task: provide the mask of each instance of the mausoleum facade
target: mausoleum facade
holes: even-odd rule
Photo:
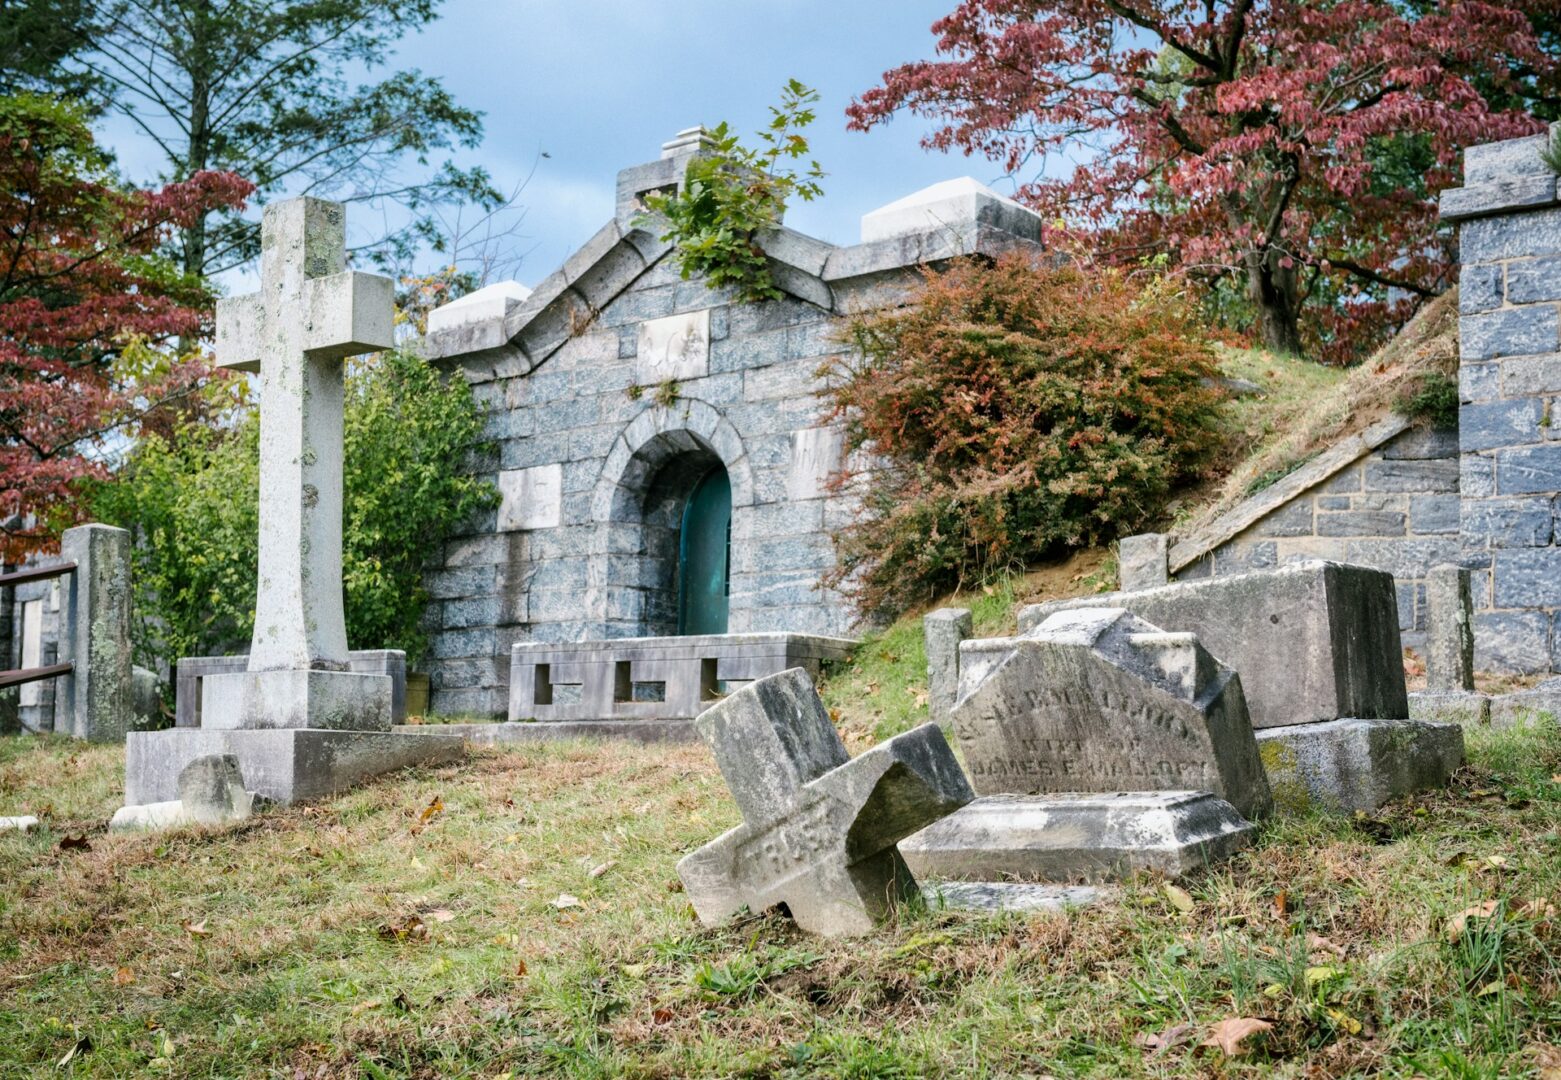
[[[861,243],[842,248],[782,227],[761,242],[784,298],[751,304],[681,276],[671,248],[642,217],[644,196],[674,187],[705,142],[696,128],[665,145],[660,159],[619,174],[615,217],[532,293],[506,283],[431,313],[424,350],[432,361],[464,373],[485,408],[495,456],[484,463],[502,495],[501,506],[444,549],[429,572],[431,711],[443,714],[510,715],[508,685],[512,645],[655,637],[790,633],[839,638],[850,633],[856,618],[846,597],[820,584],[834,560],[830,534],[853,518],[857,501],[838,477],[846,447],[820,393],[828,367],[846,358],[842,321],[856,312],[904,302],[922,267],[964,255],[995,256],[1015,248],[1040,248],[1037,216],[968,179],[940,184],[864,217]]]

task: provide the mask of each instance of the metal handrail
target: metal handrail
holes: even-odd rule
[[[0,587],[20,585],[36,581],[52,579],[75,571],[78,567],[75,562],[69,561],[44,567],[34,567],[0,575]]]
[[[0,671],[0,689],[16,686],[72,673],[75,666],[71,661],[37,668]]]

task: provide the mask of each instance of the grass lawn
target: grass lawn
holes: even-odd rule
[[[1056,915],[993,918],[910,910],[878,937],[837,943],[804,938],[773,915],[712,932],[698,929],[675,880],[675,859],[736,821],[735,810],[703,747],[558,746],[478,753],[465,766],[405,772],[332,801],[268,812],[235,827],[109,837],[102,826],[119,801],[123,751],[45,739],[0,739],[0,813],[37,812],[47,828],[0,838],[0,1075],[239,1077],[802,1076],[1174,1076],[1199,1075],[1500,1077],[1561,1075],[1556,912],[1561,893],[1561,736],[1553,726],[1521,734],[1474,733],[1472,763],[1451,790],[1392,807],[1371,821],[1318,817],[1269,823],[1257,849],[1175,890],[1139,881],[1108,906]],[[1273,1027],[1235,1043],[1236,1057],[1203,1043],[1229,1019],[1261,1019]],[[1454,917],[1472,907],[1490,917],[1469,916],[1451,941]]]

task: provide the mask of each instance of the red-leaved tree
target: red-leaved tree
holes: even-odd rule
[[[934,26],[940,59],[899,66],[848,108],[851,126],[865,130],[904,110],[939,121],[925,146],[987,156],[1024,181],[1018,195],[1101,257],[1118,262],[1159,259],[1218,287],[1239,286],[1260,339],[1272,349],[1349,360],[1408,317],[1420,301],[1446,288],[1453,268],[1452,234],[1437,227],[1435,195],[1456,182],[1459,151],[1468,145],[1540,131],[1539,121],[1511,104],[1554,98],[1559,68],[1534,24],[1554,17],[1555,0],[1453,0],[1432,4],[1387,0],[966,0]]]
[[[103,459],[116,436],[127,437],[194,393],[211,370],[198,354],[177,348],[208,333],[212,296],[202,280],[181,273],[157,250],[171,230],[212,209],[240,207],[253,186],[232,174],[204,173],[155,191],[126,190],[115,182],[108,159],[94,143],[82,111],[70,104],[30,94],[0,98],[0,405],[0,561],[11,561],[49,546],[74,518],[77,486],[83,479],[106,475]]]

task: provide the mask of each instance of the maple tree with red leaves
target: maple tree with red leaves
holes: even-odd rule
[[[182,273],[158,250],[171,232],[212,209],[241,207],[253,186],[233,174],[208,172],[154,191],[127,190],[116,183],[108,157],[94,144],[84,113],[74,104],[26,94],[0,98],[0,416],[0,560],[11,562],[49,547],[77,514],[76,495],[83,479],[108,475],[102,459],[110,440],[157,423],[200,390],[212,371],[203,356],[178,346],[209,335],[213,296],[202,279]]]
[[[851,127],[864,131],[904,110],[939,122],[923,145],[988,157],[1012,175],[1043,165],[1016,193],[1091,257],[1121,264],[1159,261],[1238,301],[1258,338],[1270,349],[1336,361],[1353,360],[1450,283],[1455,267],[1453,231],[1437,227],[1436,194],[1459,183],[1459,151],[1469,145],[1530,134],[1544,127],[1528,110],[1553,104],[1561,77],[1553,40],[1554,0],[1019,0],[966,0],[934,25],[939,59],[898,66],[848,108]]]

